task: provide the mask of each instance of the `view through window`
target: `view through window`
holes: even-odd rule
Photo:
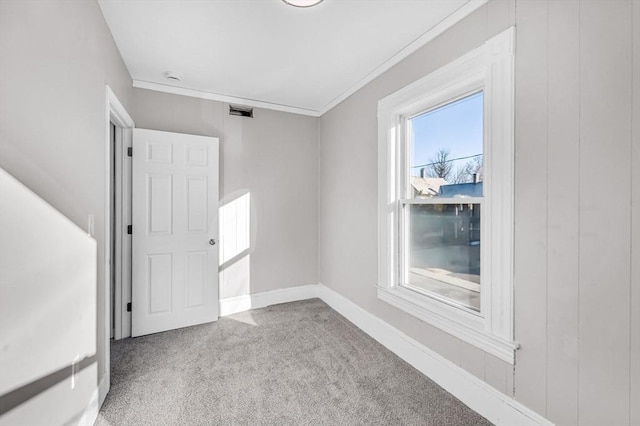
[[[483,92],[478,92],[409,118],[407,122],[409,139],[407,145],[409,152],[408,183],[408,200],[404,205],[406,249],[405,258],[404,285],[414,290],[428,293],[453,304],[480,311],[480,265],[481,243],[480,226],[483,191]]]

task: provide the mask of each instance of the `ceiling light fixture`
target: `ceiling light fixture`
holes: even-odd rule
[[[283,0],[283,2],[294,7],[305,8],[314,6],[322,2],[324,0]]]

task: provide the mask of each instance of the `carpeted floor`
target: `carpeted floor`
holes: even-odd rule
[[[145,425],[486,425],[490,423],[367,335],[318,299],[268,307],[221,318],[218,322],[113,343],[111,389],[96,422],[97,426]]]

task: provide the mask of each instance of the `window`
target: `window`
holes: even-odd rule
[[[514,360],[512,293],[513,225],[513,27],[489,40],[482,46],[414,83],[382,99],[378,106],[379,134],[379,277],[378,298],[415,316],[510,363]]]
[[[406,142],[403,149],[409,158],[408,167],[402,170],[399,180],[403,187],[402,192],[406,198],[400,201],[400,243],[402,258],[399,284],[419,292],[424,292],[447,303],[480,312],[481,272],[481,208],[483,197],[483,91],[478,91],[423,112],[406,119]]]

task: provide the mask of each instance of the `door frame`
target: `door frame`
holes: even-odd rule
[[[115,214],[113,234],[115,238],[111,238],[110,242],[115,241],[115,247],[113,251],[116,257],[114,295],[112,295],[114,302],[113,310],[114,314],[114,341],[131,336],[131,312],[127,310],[127,303],[131,302],[132,260],[131,256],[132,248],[132,238],[128,233],[127,226],[132,224],[131,217],[131,192],[132,162],[127,150],[132,147],[132,133],[133,127],[124,127],[114,122],[116,128],[115,141],[115,191],[116,207],[110,211]],[[113,115],[110,121],[114,121]]]
[[[127,159],[127,148],[131,146],[132,130],[136,125],[110,87],[106,84],[105,131],[105,189],[104,232],[103,236],[104,246],[103,258],[104,266],[104,328],[105,338],[104,345],[105,375],[99,385],[99,403],[101,407],[110,387],[110,350],[111,316],[111,248],[112,232],[115,232],[116,252],[116,281],[114,290],[117,295],[114,301],[115,319],[114,339],[126,337],[126,332],[127,323],[130,336],[131,315],[123,307],[127,305],[124,300],[128,289],[130,301],[131,277],[131,239],[126,237],[126,221],[130,220],[130,195],[131,163]],[[116,143],[114,148],[116,152],[115,171],[116,199],[120,201],[120,206],[116,205],[115,229],[111,230],[111,216],[112,208],[111,201],[111,167],[112,143],[110,135],[110,126],[112,122],[116,127]]]

